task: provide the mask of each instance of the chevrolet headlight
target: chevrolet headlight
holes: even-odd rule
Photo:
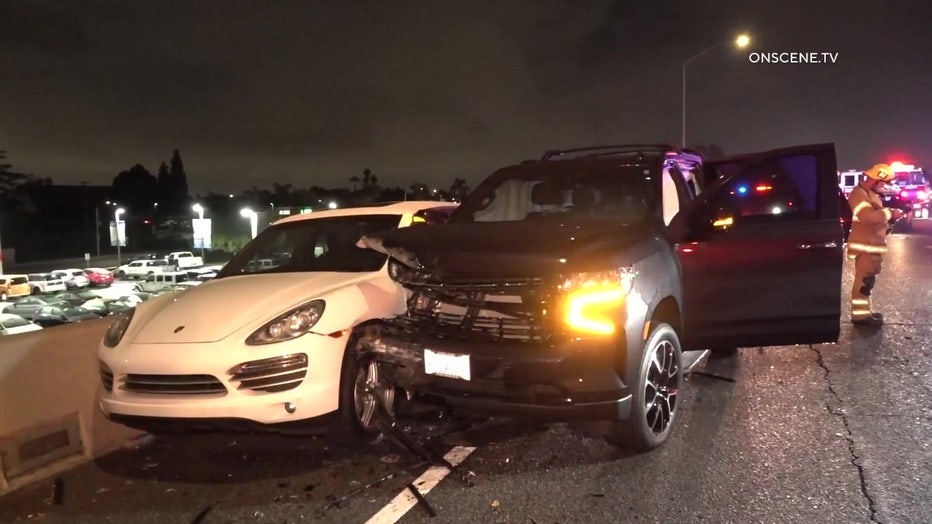
[[[599,335],[611,335],[617,331],[617,322],[622,319],[621,310],[625,300],[632,288],[635,275],[634,269],[626,267],[608,271],[579,273],[565,277],[559,287],[565,293],[563,318],[566,325],[573,331]]]
[[[105,346],[109,348],[114,348],[120,343],[129,326],[134,315],[135,309],[131,308],[126,311],[115,315],[106,333],[103,341]]]
[[[294,339],[304,335],[320,320],[325,308],[325,302],[321,300],[315,300],[290,311],[272,320],[250,335],[246,340],[247,345],[259,345],[270,344]]]

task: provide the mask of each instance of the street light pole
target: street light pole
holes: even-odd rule
[[[250,220],[251,238],[255,238],[257,235],[257,231],[258,217],[256,212],[249,208],[243,208],[240,213],[242,217],[248,218]]]
[[[200,249],[202,262],[205,262],[205,251],[204,226],[203,222],[204,218],[204,208],[199,203],[194,205],[192,209],[199,214],[199,220],[198,224],[201,241],[201,247]]]
[[[95,227],[96,249],[96,253],[97,257],[101,257],[100,238],[100,234],[99,227],[100,229],[99,218],[99,204],[95,203]]]
[[[122,208],[116,209],[114,214],[115,218],[116,238],[116,242],[118,261],[118,268],[121,264],[121,245],[120,222],[120,216],[126,211]]]
[[[684,61],[682,65],[682,119],[681,142],[681,147],[686,148],[686,105],[687,65],[691,62],[715,48],[727,43],[732,42],[731,40],[725,40],[714,44],[706,48]],[[733,42],[738,48],[744,48],[749,44],[750,40],[747,35],[743,34],[736,38]]]

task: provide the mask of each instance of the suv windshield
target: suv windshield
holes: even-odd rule
[[[643,222],[656,214],[659,206],[660,180],[658,168],[643,164],[606,164],[590,165],[583,168],[568,162],[563,165],[545,165],[543,169],[519,168],[510,173],[491,177],[488,184],[481,185],[467,200],[454,215],[453,221],[493,222],[531,220],[551,217],[608,220],[631,225]]]
[[[267,228],[249,243],[224,266],[217,278],[254,273],[301,272],[369,272],[379,270],[387,260],[386,255],[367,249],[357,248],[356,244],[362,236],[398,227],[401,215],[365,215],[303,220],[276,225]]]

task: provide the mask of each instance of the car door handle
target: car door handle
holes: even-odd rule
[[[836,241],[828,241],[827,242],[815,243],[804,243],[797,245],[797,249],[803,250],[826,249],[833,249],[839,246]]]

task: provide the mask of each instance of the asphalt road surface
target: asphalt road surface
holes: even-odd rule
[[[413,482],[423,491],[439,479],[435,488],[400,517],[400,522],[524,523],[671,522],[932,523],[932,484],[930,344],[932,337],[932,221],[922,221],[913,233],[894,235],[874,297],[888,324],[877,330],[856,329],[844,319],[839,343],[812,346],[741,349],[736,356],[716,359],[688,380],[682,417],[667,446],[647,454],[631,454],[565,425],[539,426],[499,419],[465,419],[426,408],[407,415],[402,424],[417,440],[442,453],[452,451],[463,460],[458,472],[442,478],[445,468],[430,468],[419,458],[389,440],[364,449],[344,449],[321,439],[261,435],[191,435],[143,438],[110,455],[66,473],[57,480],[34,485],[0,498],[0,521],[103,522],[395,522],[385,508]],[[842,293],[850,290],[851,274],[848,266]]]

